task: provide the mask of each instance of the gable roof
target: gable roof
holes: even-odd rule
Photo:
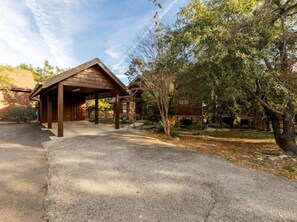
[[[115,81],[120,87],[125,89],[126,91],[126,86],[113,74],[111,70],[106,67],[100,59],[96,58],[89,61],[71,69],[66,71],[47,80],[43,83],[43,88],[47,88],[53,85],[70,77],[82,71],[95,65],[97,65],[107,74],[111,77],[111,79]]]
[[[134,83],[137,83],[135,82],[139,80],[140,81],[144,81],[144,79],[141,75],[137,75],[129,84],[127,87],[127,88],[131,88],[129,87],[133,86]]]
[[[42,84],[37,84],[34,89],[30,95],[30,99],[36,96],[43,89],[49,88],[50,87],[68,78],[73,76],[78,73],[93,66],[98,65],[104,72],[106,74],[110,77],[112,81],[116,83],[119,87],[120,89],[127,93],[127,89],[125,85],[113,74],[111,70],[106,67],[100,59],[96,58],[95,58],[91,60],[78,66],[66,71],[47,80]]]

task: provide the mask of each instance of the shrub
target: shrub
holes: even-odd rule
[[[201,130],[194,130],[193,133],[193,135],[200,135],[204,132]]]
[[[164,133],[165,132],[163,122],[161,121],[159,122],[158,122],[155,129],[154,130],[155,132],[160,133]]]
[[[27,122],[35,119],[36,117],[34,110],[34,109],[31,105],[25,106],[16,105],[9,108],[4,115],[4,119],[11,121],[16,121],[17,123],[22,122],[26,123]]]
[[[120,120],[120,123],[123,124],[128,124],[130,122],[128,120],[124,119]]]
[[[153,122],[149,120],[145,120],[143,121],[144,125],[151,125],[152,123]]]
[[[192,128],[194,131],[202,131],[206,129],[208,127],[205,125],[193,125]]]
[[[174,137],[179,137],[179,132],[176,130],[172,130],[171,132],[171,136]]]

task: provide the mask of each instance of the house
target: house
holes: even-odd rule
[[[30,101],[29,96],[36,83],[34,80],[33,74],[30,71],[16,68],[7,67],[3,67],[4,71],[2,72],[7,75],[7,76],[11,81],[11,85],[8,90],[0,89],[0,117],[11,107],[17,105],[24,105],[24,106],[32,104],[32,101]]]
[[[145,85],[143,77],[140,74],[133,79],[127,87],[130,93],[130,96],[122,97],[120,99],[121,106],[120,113],[120,118],[128,120],[132,122],[143,119],[145,114],[144,113],[145,111],[143,94],[145,91]],[[173,102],[172,107],[170,113],[177,121],[182,123],[183,119],[190,119],[193,123],[200,124],[202,123],[202,103],[196,102],[192,95],[177,95]],[[114,102],[114,98],[111,102],[112,103]]]

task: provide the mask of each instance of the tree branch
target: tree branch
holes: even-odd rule
[[[255,99],[259,101],[262,106],[274,113],[280,115],[281,115],[283,114],[274,109],[270,106],[258,96],[253,92],[250,90],[248,90],[251,96]]]

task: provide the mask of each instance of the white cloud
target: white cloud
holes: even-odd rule
[[[80,26],[76,21],[78,20],[73,17],[75,9],[79,5],[78,1],[74,0],[32,0],[26,0],[27,5],[31,12],[35,20],[40,32],[40,34],[48,48],[50,53],[54,59],[53,63],[63,67],[68,67],[73,66],[76,62],[72,55],[73,55],[72,49],[73,43],[73,36],[75,32],[79,30]]]
[[[113,59],[119,59],[121,57],[122,53],[118,51],[114,48],[109,48],[105,50],[105,53]]]
[[[41,65],[46,58],[51,59],[51,55],[48,53],[48,49],[43,40],[40,36],[38,32],[35,32],[31,24],[30,19],[26,15],[26,6],[21,1],[7,0],[2,0],[0,6],[0,12],[1,16],[0,23],[0,63],[5,64],[14,65],[18,65],[21,63],[30,63],[36,66]]]

